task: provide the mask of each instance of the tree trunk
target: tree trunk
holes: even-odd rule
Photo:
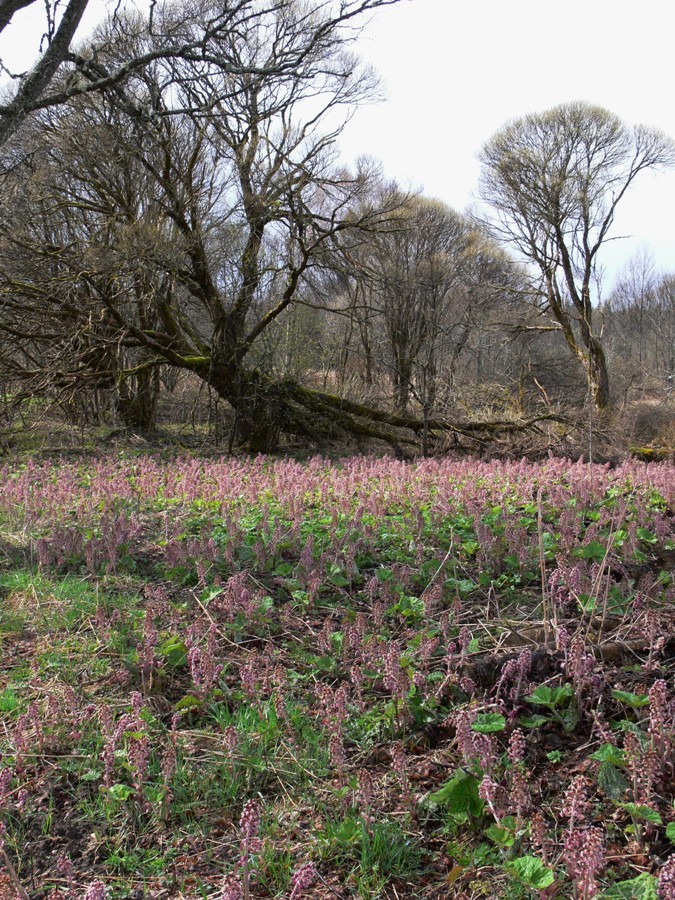
[[[597,410],[603,410],[609,405],[610,399],[608,370],[604,350],[598,341],[593,338],[589,342],[587,362],[589,385],[594,404]]]
[[[412,365],[406,360],[399,360],[396,366],[394,376],[395,398],[395,405],[398,412],[402,415],[406,415],[407,413],[410,395],[410,390],[412,374]]]
[[[120,383],[117,404],[117,410],[122,421],[127,428],[138,429],[144,431],[152,431],[156,425],[157,404],[159,396],[160,387],[159,368],[139,370],[130,378],[124,380]]]

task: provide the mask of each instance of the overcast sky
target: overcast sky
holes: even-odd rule
[[[359,53],[379,70],[388,99],[358,111],[342,138],[343,153],[348,160],[364,152],[381,160],[387,175],[414,186],[462,211],[474,198],[480,169],[476,156],[484,142],[507,120],[572,100],[586,100],[606,107],[629,123],[656,126],[675,138],[675,101],[673,97],[672,5],[670,0],[563,0],[469,0],[463,4],[447,0],[403,0],[375,15],[359,44]],[[625,260],[646,245],[661,268],[675,271],[675,170],[665,174],[643,173],[620,206],[613,234],[629,236],[608,246],[601,260],[606,266],[606,289]],[[25,14],[7,29],[0,42],[0,56],[14,64],[33,56],[35,27]]]
[[[470,0],[460,3],[449,0],[404,0],[378,14],[360,43],[360,53],[377,67],[386,86],[388,101],[358,112],[342,142],[347,154],[366,152],[382,160],[387,174],[422,188],[460,211],[474,200],[480,167],[475,157],[484,143],[507,120],[573,100],[585,100],[605,107],[629,123],[655,126],[675,138],[675,114],[673,48],[673,6],[669,0],[563,0]],[[603,254],[608,285],[625,260],[646,244],[661,268],[675,271],[675,169],[667,173],[642,173],[620,206],[613,234],[631,236],[611,244]]]

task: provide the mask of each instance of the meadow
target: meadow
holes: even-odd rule
[[[323,898],[675,898],[675,673],[674,472],[672,464],[631,462],[612,468],[551,458],[541,463],[441,459],[412,462],[372,458],[290,460],[174,458],[126,451],[104,456],[6,462],[0,469],[0,890],[2,898],[216,898],[224,900]]]

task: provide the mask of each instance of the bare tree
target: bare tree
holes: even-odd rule
[[[64,6],[56,0],[45,0],[46,19],[44,33],[35,37],[43,50],[28,72],[13,75],[15,88],[0,106],[0,147],[12,136],[31,112],[61,104],[81,94],[116,89],[127,81],[131,74],[158,60],[183,60],[208,66],[214,62],[234,75],[289,75],[300,68],[306,55],[333,42],[340,30],[358,27],[356,22],[365,14],[401,0],[316,0],[309,4],[301,0],[225,0],[216,6],[200,0],[191,0],[180,6],[147,0],[148,31],[153,37],[152,46],[138,46],[123,59],[105,60],[100,45],[95,53],[73,51],[73,42],[89,0],[69,0]],[[305,39],[303,48],[286,46],[285,52],[246,63],[222,56],[223,42],[247,29],[256,21],[263,27],[269,16],[286,17],[302,23]],[[10,27],[13,16],[24,8],[37,5],[38,0],[0,0],[0,32]],[[115,18],[124,21],[126,11],[122,3],[115,12]],[[69,74],[65,81],[54,77],[63,70]]]
[[[626,394],[633,385],[641,390],[650,389],[672,391],[675,372],[675,295],[673,275],[658,271],[648,250],[643,249],[630,259],[619,275],[603,308],[607,346],[610,362],[624,377]]]
[[[535,265],[541,278],[543,303],[560,328],[570,350],[583,366],[595,406],[600,410],[609,403],[609,379],[603,346],[594,322],[593,286],[599,252],[609,235],[618,204],[640,171],[671,165],[675,160],[675,142],[656,130],[642,126],[630,128],[604,108],[575,101],[513,121],[497,132],[481,151],[482,171],[481,194],[498,213],[491,224],[496,235],[512,244]]]
[[[309,435],[357,425],[344,408],[291,382],[277,382],[260,369],[259,339],[294,302],[306,275],[323,262],[339,238],[342,245],[382,222],[388,211],[368,202],[368,169],[351,174],[336,167],[334,144],[345,119],[338,114],[371,95],[374,78],[346,52],[355,33],[329,27],[317,41],[317,23],[324,20],[325,3],[312,10],[304,4],[282,4],[266,17],[254,16],[236,34],[222,38],[222,67],[213,45],[209,61],[161,59],[133,74],[122,88],[103,97],[89,95],[43,113],[33,124],[34,156],[15,169],[13,184],[34,202],[20,229],[6,206],[3,298],[5,332],[39,337],[40,310],[47,310],[55,327],[69,315],[67,346],[81,355],[82,336],[100,348],[120,347],[137,357],[112,375],[118,383],[168,364],[192,371],[232,405],[236,415],[236,438],[256,449],[271,449],[282,430]],[[137,19],[116,19],[104,35],[106,49],[114,44],[116,54],[154,39]],[[105,52],[96,50],[91,55],[106,61]],[[30,309],[30,322],[16,326]],[[295,69],[281,61],[295,59]],[[43,241],[35,229],[49,234]]]

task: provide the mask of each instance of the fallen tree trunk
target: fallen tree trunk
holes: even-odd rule
[[[316,389],[306,387],[291,379],[274,380],[256,371],[225,380],[210,371],[206,380],[234,409],[233,442],[254,452],[271,452],[277,449],[282,434],[313,440],[342,439],[349,437],[384,441],[397,450],[402,444],[418,446],[425,427],[424,419],[385,411]],[[489,442],[499,436],[525,432],[546,421],[564,423],[562,418],[550,412],[526,420],[476,420],[428,419],[427,426],[429,435],[451,433]]]

